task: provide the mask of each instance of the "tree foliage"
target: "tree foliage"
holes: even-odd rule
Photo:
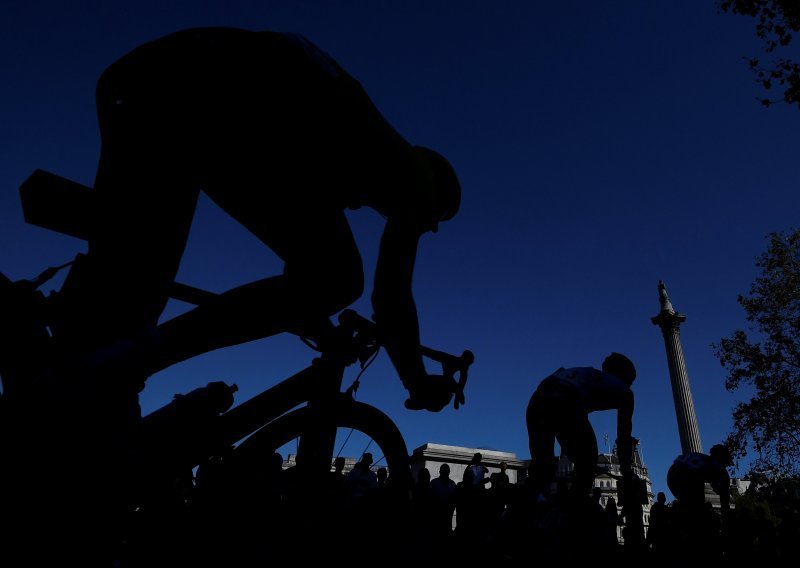
[[[726,388],[731,393],[743,388],[754,394],[749,401],[738,403],[733,412],[733,428],[726,442],[738,461],[751,451],[756,454],[751,469],[767,473],[774,478],[797,477],[800,473],[800,229],[768,234],[769,248],[756,259],[756,266],[761,269],[761,275],[754,282],[748,295],[737,297],[750,323],[749,332],[738,330],[714,345],[715,354],[727,371]]]
[[[748,57],[749,68],[756,74],[756,81],[769,91],[774,87],[784,90],[780,99],[764,97],[758,99],[766,106],[780,101],[800,107],[800,64],[792,59],[778,56],[778,52],[790,45],[794,33],[800,32],[800,2],[796,0],[717,0],[718,7],[723,12],[753,17],[756,21],[756,35],[764,43],[764,50],[770,60],[766,63],[755,57]]]
[[[756,557],[764,564],[780,563],[796,556],[797,544],[800,538],[800,480],[794,479],[774,481],[753,476],[749,487],[744,494],[734,496],[733,501],[735,505],[727,522],[728,537],[733,546],[729,549],[731,554],[748,555],[752,558]]]

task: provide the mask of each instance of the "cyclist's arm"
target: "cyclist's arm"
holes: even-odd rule
[[[618,455],[623,473],[631,471],[631,463],[633,447],[632,428],[632,418],[634,407],[634,399],[633,392],[629,390],[625,393],[620,402],[617,415],[617,437]]]
[[[412,293],[412,278],[420,232],[412,228],[411,224],[395,222],[390,218],[386,224],[380,245],[372,297],[372,303],[375,314],[375,320],[379,327],[382,342],[405,387],[410,389],[414,383],[426,373],[419,348],[420,342],[418,316]]]
[[[719,495],[722,511],[727,512],[730,507],[730,478],[726,468],[722,464],[717,464],[714,468],[713,473],[710,477],[709,481],[713,490]]]

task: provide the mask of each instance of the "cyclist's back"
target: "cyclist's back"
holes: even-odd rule
[[[630,394],[630,387],[617,377],[591,367],[579,367],[565,368],[561,367],[548,377],[542,381],[539,388],[542,393],[552,392],[555,397],[557,392],[568,398],[573,398],[589,412],[614,409],[618,408]]]
[[[168,153],[169,162],[160,165],[169,168],[189,168],[182,173],[211,193],[236,191],[236,183],[249,178],[257,182],[281,174],[297,181],[315,173],[322,185],[294,186],[292,193],[301,193],[307,205],[318,199],[339,207],[364,205],[351,193],[359,186],[355,174],[371,166],[378,180],[388,174],[375,164],[398,158],[391,155],[407,150],[407,144],[381,117],[359,85],[335,61],[302,36],[267,31],[257,32],[231,28],[201,28],[180,31],[144,44],[117,60],[100,76],[97,92],[101,127],[113,124],[112,143],[125,142],[129,150],[141,152],[146,149],[131,146],[139,141]],[[283,187],[248,187],[248,192],[284,193],[290,191]],[[347,183],[338,183],[337,176],[347,171]],[[303,167],[292,172],[289,164]],[[355,162],[347,164],[340,161],[349,159]]]

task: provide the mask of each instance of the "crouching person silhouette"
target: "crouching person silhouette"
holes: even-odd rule
[[[55,371],[95,377],[75,399],[93,416],[86,419],[105,432],[103,442],[128,451],[124,439],[140,417],[138,394],[149,374],[205,352],[288,331],[324,343],[331,325],[328,318],[357,300],[365,290],[362,261],[344,211],[369,206],[385,218],[371,298],[381,340],[408,393],[407,409],[438,411],[450,400],[451,385],[426,372],[419,349],[419,324],[411,285],[419,239],[456,214],[460,204],[460,184],[450,162],[433,150],[410,144],[383,118],[359,83],[326,54],[301,35],[225,28],[182,30],[139,46],[104,70],[97,84],[97,107],[102,146],[93,192],[96,209],[87,254],[75,264],[53,304],[58,319],[51,327],[67,362]],[[173,320],[157,325],[184,250],[198,197],[201,191],[275,252],[285,262],[282,274],[235,288]]]
[[[690,554],[699,559],[717,561],[722,558],[724,522],[727,522],[730,509],[730,477],[727,469],[732,463],[732,458],[726,446],[718,444],[711,447],[708,454],[697,452],[690,452],[679,455],[667,471],[667,484],[676,499],[672,510],[674,538],[674,546],[669,550],[669,554],[683,558]],[[714,510],[711,502],[706,502],[706,483],[718,495],[720,502],[719,514]]]
[[[531,397],[527,408],[526,419],[531,457],[531,486],[537,498],[542,499],[547,496],[557,470],[557,459],[554,454],[555,440],[560,444],[562,453],[573,463],[575,476],[570,492],[574,502],[583,502],[589,497],[594,481],[598,452],[596,436],[588,417],[592,411],[617,410],[617,449],[623,476],[630,477],[634,439],[631,435],[634,397],[630,387],[636,376],[635,366],[626,356],[613,352],[603,361],[602,371],[591,367],[560,368],[541,382]]]
[[[730,509],[730,476],[727,469],[732,463],[732,458],[726,446],[722,444],[716,444],[710,449],[708,454],[693,452],[682,454],[675,458],[667,473],[667,483],[671,492],[684,508],[696,511],[703,508],[705,501],[705,487],[708,483],[711,488],[719,497],[721,506],[720,510],[721,514],[727,514]]]

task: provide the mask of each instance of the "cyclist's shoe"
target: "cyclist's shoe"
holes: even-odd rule
[[[405,401],[405,407],[410,410],[426,410],[432,412],[439,412],[450,403],[456,388],[455,381],[451,378],[440,375],[430,375],[425,380],[420,382],[409,390],[410,397]]]

